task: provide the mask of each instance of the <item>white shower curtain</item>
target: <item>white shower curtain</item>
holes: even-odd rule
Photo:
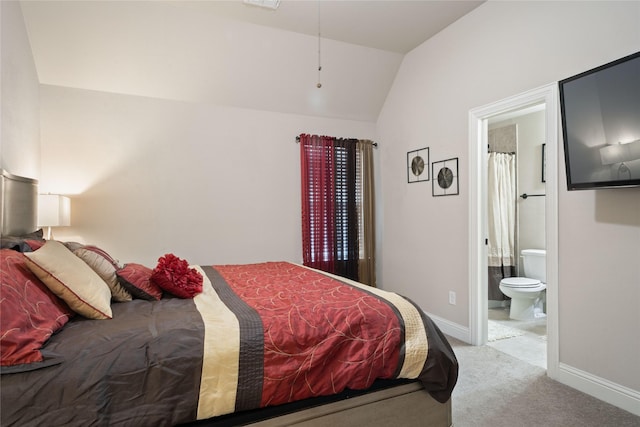
[[[489,156],[488,169],[488,252],[489,256],[488,267],[515,266],[515,258],[516,196],[515,154],[490,152]]]

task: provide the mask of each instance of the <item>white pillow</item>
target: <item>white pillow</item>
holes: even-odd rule
[[[61,243],[50,239],[40,248],[33,252],[25,253],[27,266],[50,290],[67,303],[72,310],[85,317],[92,319],[112,319],[112,312],[110,304],[111,294],[109,287],[99,275],[81,259],[75,255]]]

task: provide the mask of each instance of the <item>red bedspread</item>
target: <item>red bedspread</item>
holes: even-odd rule
[[[387,302],[365,291],[333,279],[314,271],[290,263],[276,262],[250,265],[215,266],[230,288],[258,313],[263,322],[264,334],[264,379],[261,406],[274,405],[314,396],[333,394],[348,388],[355,389],[367,389],[376,378],[393,378],[397,373],[404,332],[397,315]]]

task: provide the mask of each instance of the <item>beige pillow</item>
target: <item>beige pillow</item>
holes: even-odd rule
[[[50,239],[40,248],[33,252],[25,253],[27,266],[50,290],[67,303],[72,310],[85,317],[92,319],[112,319],[112,312],[110,304],[111,294],[109,287],[84,261],[75,255],[61,243]]]
[[[109,286],[113,300],[119,302],[132,301],[132,295],[119,283],[116,272],[119,267],[116,262],[111,256],[101,249],[94,246],[87,246],[74,250],[73,253],[79,257],[95,271],[105,282]]]

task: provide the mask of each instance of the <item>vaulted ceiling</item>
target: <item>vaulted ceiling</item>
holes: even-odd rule
[[[22,0],[21,4],[40,82],[44,84],[189,102],[199,102],[270,111],[368,121],[375,122],[405,54],[480,5],[483,1],[366,1],[303,1],[283,0],[276,11],[243,4],[242,0],[226,1],[92,1]]]

